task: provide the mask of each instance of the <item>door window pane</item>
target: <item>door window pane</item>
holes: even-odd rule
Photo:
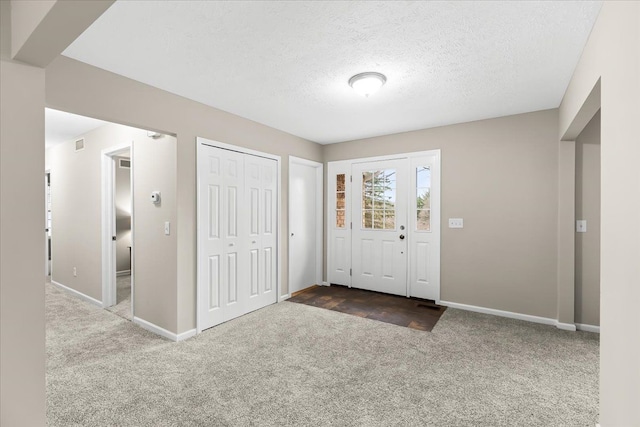
[[[416,204],[417,210],[416,217],[417,221],[416,229],[419,231],[430,231],[430,197],[431,175],[430,166],[421,166],[416,169]]]
[[[336,213],[336,228],[345,228],[346,222],[346,217],[345,213],[346,205],[345,195],[346,187],[346,174],[336,174],[336,205],[335,209]]]
[[[396,181],[396,169],[386,169],[384,170],[366,171],[362,173],[362,227],[365,229],[395,229],[395,221]]]

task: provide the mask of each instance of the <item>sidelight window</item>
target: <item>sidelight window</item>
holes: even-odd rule
[[[417,224],[416,229],[419,231],[430,231],[431,209],[430,191],[431,187],[431,171],[429,166],[423,166],[416,168],[416,205],[417,209],[416,214]]]
[[[346,216],[346,201],[345,197],[346,191],[346,174],[336,174],[336,181],[337,185],[336,188],[336,228],[345,228]]]

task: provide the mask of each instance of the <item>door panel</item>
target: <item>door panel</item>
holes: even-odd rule
[[[352,247],[353,275],[351,282],[353,287],[400,295],[407,295],[407,227],[408,159],[389,160],[354,164],[352,168],[352,233],[353,243]]]
[[[276,208],[277,204],[275,198],[276,193],[277,161],[256,156],[246,155],[245,160],[247,171],[245,184],[246,188],[246,205],[249,209],[250,225],[247,241],[249,251],[255,255],[256,270],[255,283],[252,277],[247,279],[251,281],[251,287],[247,291],[247,311],[251,311],[272,303],[277,302],[277,296],[273,285],[276,279],[276,258],[269,255],[275,252],[277,239]],[[250,264],[253,265],[253,258]]]
[[[200,328],[205,329],[277,301],[276,277],[277,269],[277,161],[218,148],[202,146],[199,156],[199,260],[199,283],[200,289],[199,304]]]
[[[289,190],[290,212],[289,222],[290,226],[290,260],[289,264],[291,272],[290,276],[289,291],[291,293],[304,289],[317,283],[316,274],[317,267],[316,230],[317,215],[321,215],[316,206],[317,194],[317,181],[317,170],[315,166],[291,162],[290,167],[290,186]]]
[[[409,249],[410,257],[409,280],[410,296],[440,301],[439,255],[440,223],[439,192],[440,188],[437,157],[433,156],[411,158],[410,177],[411,194],[409,206],[410,212],[410,226],[411,236]]]

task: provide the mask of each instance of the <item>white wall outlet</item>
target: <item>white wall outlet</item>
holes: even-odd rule
[[[76,277],[77,277],[77,271],[76,267],[73,267],[73,276]]]
[[[463,218],[449,218],[449,228],[463,228]]]
[[[583,233],[587,231],[587,221],[585,220],[577,220],[576,223],[576,232],[581,232]]]
[[[170,222],[168,221],[166,221],[164,225],[164,232],[166,236],[170,235]]]

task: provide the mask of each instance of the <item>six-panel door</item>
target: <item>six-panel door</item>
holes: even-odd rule
[[[199,244],[200,328],[204,329],[234,318],[277,301],[276,289],[277,169],[277,161],[232,151],[203,145],[199,163]]]

